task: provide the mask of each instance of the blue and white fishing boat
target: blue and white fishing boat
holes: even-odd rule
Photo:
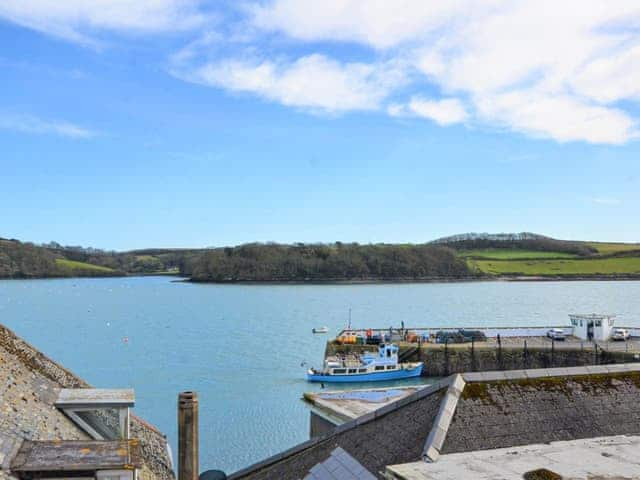
[[[308,382],[361,382],[395,380],[420,376],[423,368],[423,362],[403,363],[398,363],[398,347],[393,344],[379,344],[377,352],[368,352],[360,356],[345,358],[332,357],[325,360],[323,370],[317,370],[313,368],[308,370],[307,375]]]

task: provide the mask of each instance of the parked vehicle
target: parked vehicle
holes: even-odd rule
[[[486,337],[483,332],[476,330],[468,330],[460,329],[457,331],[439,331],[436,333],[435,340],[436,343],[468,343],[474,341],[486,341]]]
[[[473,341],[478,342],[482,342],[486,341],[486,335],[482,331],[478,330],[468,330],[460,329],[459,332],[465,339],[465,341],[469,342]]]
[[[438,331],[435,336],[435,342],[441,344],[450,343],[448,344],[459,343],[465,343],[465,337],[456,331]]]
[[[551,339],[557,341],[564,341],[566,338],[566,334],[565,334],[563,329],[557,328],[553,328],[549,330],[548,329],[547,336]]]
[[[630,333],[628,329],[620,328],[615,328],[612,333],[612,340],[618,340],[625,341],[629,339],[630,335]]]

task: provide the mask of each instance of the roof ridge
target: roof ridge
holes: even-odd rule
[[[441,402],[439,411],[433,424],[423,448],[422,459],[428,462],[434,462],[438,459],[445,440],[461,394],[464,389],[466,384],[462,375],[456,374],[451,377],[451,380],[445,396]]]
[[[563,367],[497,371],[475,372],[462,373],[463,380],[468,383],[533,379],[548,377],[564,377],[605,374],[613,373],[640,372],[640,362],[632,363],[582,366],[574,367]]]
[[[58,384],[64,388],[82,388],[91,387],[88,383],[66,368],[50,358],[41,351],[19,336],[5,325],[0,324],[0,347],[16,357],[29,369],[38,373]]]

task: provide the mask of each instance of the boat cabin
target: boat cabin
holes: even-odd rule
[[[398,348],[395,344],[385,344],[383,343],[378,346],[378,350],[379,358],[384,359],[397,361]]]

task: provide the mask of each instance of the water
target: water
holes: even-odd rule
[[[264,286],[174,283],[168,277],[141,277],[133,278],[0,281],[0,323],[7,325],[38,348],[97,387],[135,387],[137,400],[135,411],[167,433],[175,453],[177,393],[184,390],[196,390],[200,395],[201,469],[220,468],[229,473],[308,438],[308,408],[300,399],[303,392],[320,389],[320,385],[305,383],[302,362],[320,364],[327,336],[310,334],[312,327],[327,325],[333,335],[346,325],[351,307],[354,327],[386,328],[404,321],[407,326],[494,326],[567,324],[569,312],[598,312],[619,314],[619,325],[640,326],[640,282],[536,282],[518,283],[494,282],[434,284]]]

